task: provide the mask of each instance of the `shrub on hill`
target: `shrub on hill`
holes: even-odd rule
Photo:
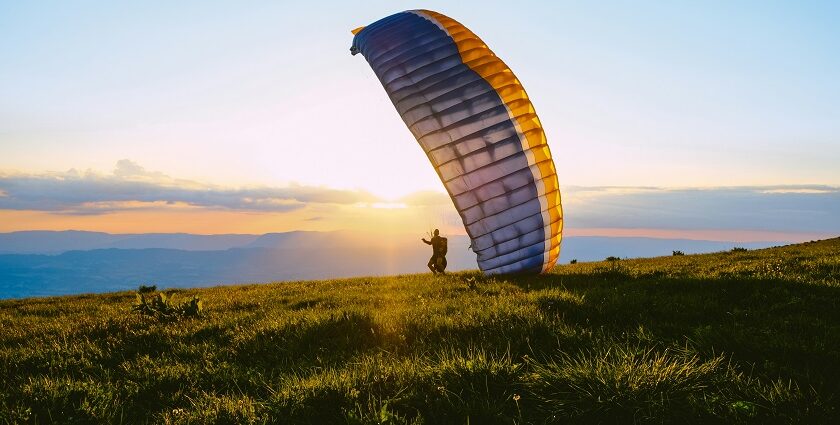
[[[150,286],[144,285],[140,285],[138,289],[139,294],[140,293],[148,293],[155,292],[157,289],[156,285],[148,285]]]
[[[141,292],[136,293],[136,300],[132,307],[132,311],[135,311],[143,315],[154,317],[160,320],[175,320],[188,317],[199,317],[203,309],[203,303],[198,297],[194,296],[189,300],[179,304],[175,303],[172,297],[168,296],[162,292],[148,298]]]

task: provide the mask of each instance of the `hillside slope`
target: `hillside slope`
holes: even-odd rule
[[[258,235],[130,234],[114,234],[74,231],[53,232],[43,231],[0,233],[0,299],[115,292],[135,289],[140,282],[153,282],[163,288],[190,288],[232,284],[324,279],[343,277],[384,276],[425,272],[430,248],[419,240],[422,235],[406,234],[377,235],[346,231],[324,232],[299,231]],[[737,245],[733,242],[628,237],[569,237],[564,238],[560,262],[567,263],[574,257],[581,261],[595,261],[611,256],[635,258],[666,255],[677,249],[690,254],[728,250]],[[476,254],[469,249],[470,239],[465,235],[449,235],[448,269],[452,271],[476,269]],[[783,244],[776,242],[755,242],[740,245],[749,248],[761,248]]]
[[[176,290],[176,297],[199,296],[207,306],[201,318],[164,322],[130,313],[134,293],[0,301],[0,422],[60,422],[282,423],[623,423],[634,422],[731,423],[838,423],[840,378],[840,238],[765,250],[564,265],[545,276],[484,277],[472,271],[441,277],[418,275]]]

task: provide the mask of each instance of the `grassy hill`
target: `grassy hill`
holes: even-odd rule
[[[0,422],[30,422],[311,423],[673,423],[840,423],[840,239],[763,250],[565,265],[544,276],[484,277],[472,271],[441,277],[418,275],[224,287],[173,291],[182,300],[197,294],[206,305],[202,317],[166,322],[132,313],[133,293],[0,301]]]

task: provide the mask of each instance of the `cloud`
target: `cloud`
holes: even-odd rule
[[[0,209],[45,211],[68,214],[98,214],[120,210],[144,208],[156,208],[167,205],[199,207],[215,209],[272,212],[287,212],[302,208],[308,204],[351,204],[380,202],[379,198],[365,191],[342,190],[293,184],[285,187],[264,187],[230,188],[173,178],[162,173],[150,171],[129,160],[120,160],[112,174],[104,175],[90,171],[80,172],[74,169],[61,173],[0,175],[0,190],[5,196],[0,197]]]
[[[165,180],[169,177],[159,172],[150,172],[138,164],[128,159],[122,159],[117,162],[116,167],[113,173],[115,177],[126,178],[138,177],[145,178],[149,178],[157,180]]]
[[[398,199],[400,200],[398,201],[408,206],[428,206],[451,205],[452,202],[449,196],[445,193],[433,191],[419,191]]]
[[[828,189],[806,188],[782,188],[780,189],[771,189],[763,190],[762,193],[771,194],[799,193],[806,194],[829,194],[835,191]]]
[[[156,171],[151,171],[129,160],[120,160],[110,174],[74,170],[58,173],[26,174],[0,174],[0,210],[34,210],[59,214],[94,215],[118,211],[171,208],[189,208],[211,210],[284,213],[308,208],[309,221],[329,221],[335,217],[336,206],[379,208],[396,207],[425,211],[436,220],[460,228],[461,222],[447,194],[433,191],[416,192],[396,200],[382,199],[362,190],[346,190],[293,184],[281,187],[254,187],[234,188],[175,178]],[[840,187],[817,185],[780,186],[765,186],[701,188],[627,187],[562,187],[566,229],[649,229],[808,232],[840,235]]]
[[[821,185],[799,185],[792,186],[719,187],[713,188],[595,187],[568,187],[564,192],[564,209],[567,225],[578,228],[647,228],[670,229],[726,229],[840,233],[840,188]]]

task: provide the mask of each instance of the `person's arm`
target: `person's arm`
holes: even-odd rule
[[[432,242],[428,241],[424,238],[421,239],[425,244],[430,245],[432,244]]]

